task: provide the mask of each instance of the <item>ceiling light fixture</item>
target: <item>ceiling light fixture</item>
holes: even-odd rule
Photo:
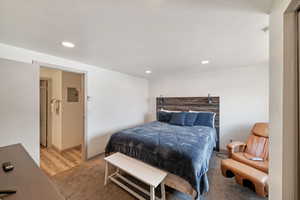
[[[76,45],[72,43],[67,41],[64,41],[60,44],[62,44],[62,46],[69,48],[74,48],[75,46]]]
[[[150,70],[146,70],[145,73],[147,74],[151,74],[153,72]]]
[[[205,65],[203,64],[209,64],[211,62],[208,60],[202,60],[204,61],[201,61],[201,64]]]

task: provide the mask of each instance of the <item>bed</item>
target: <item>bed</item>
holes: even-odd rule
[[[106,147],[106,155],[116,152],[120,152],[131,157],[138,159],[144,162],[169,172],[165,184],[175,189],[193,196],[195,199],[204,193],[208,191],[209,187],[207,176],[207,172],[209,168],[209,162],[214,148],[217,148],[218,142],[218,128],[215,123],[212,127],[196,125],[194,126],[180,126],[164,122],[161,120],[148,123],[132,128],[122,130],[112,135]],[[157,109],[158,113],[162,108],[168,108],[168,102],[172,102],[172,109],[182,111],[187,109],[186,101],[191,102],[191,97],[187,98],[180,97],[180,100],[176,99],[164,98],[163,103],[160,98],[157,101]],[[194,97],[193,103],[189,105],[196,111],[208,111],[215,110],[215,104],[219,109],[219,102],[216,103],[205,101],[203,97]],[[208,104],[209,110],[203,104]],[[177,103],[173,102],[175,99]],[[218,122],[218,120],[213,121]]]

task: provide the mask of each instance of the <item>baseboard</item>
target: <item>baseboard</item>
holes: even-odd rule
[[[101,152],[103,153],[99,153],[95,155],[90,157],[91,158],[87,158],[87,160],[92,160],[97,158],[101,156],[105,157],[105,152]]]
[[[61,150],[59,148],[52,144],[51,148],[53,148],[56,152],[61,153]]]
[[[71,147],[66,148],[60,151],[61,153],[72,149],[79,148],[82,150],[82,145],[80,145],[82,144]]]

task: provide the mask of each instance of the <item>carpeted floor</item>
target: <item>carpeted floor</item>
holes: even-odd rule
[[[103,157],[99,157],[82,164],[68,171],[56,175],[51,178],[62,194],[68,200],[134,200],[135,198],[113,183],[110,182],[107,186],[103,187],[104,175],[104,164]],[[211,163],[211,167],[208,173],[210,184],[210,191],[202,198],[205,200],[266,200],[268,199],[259,197],[249,189],[236,184],[235,180],[226,178],[223,177],[220,171],[220,157],[213,156]],[[191,198],[179,192],[168,190],[167,195],[167,200],[190,200]]]

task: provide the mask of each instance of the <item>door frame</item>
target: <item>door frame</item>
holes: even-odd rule
[[[299,49],[300,45],[299,41],[300,37],[299,32],[300,27],[299,14],[300,2],[293,0],[292,1],[284,14],[284,50],[283,54],[284,56],[283,79],[283,133],[284,131],[283,141],[283,199],[297,200],[299,195],[298,187],[300,182],[300,167],[299,163],[300,159],[300,150],[299,146],[300,142],[299,131],[299,126],[300,120],[299,116],[300,110],[299,101],[300,97],[299,64],[300,53]]]
[[[81,74],[83,77],[83,82],[82,80],[83,87],[82,87],[84,91],[83,92],[83,110],[84,108],[83,115],[83,124],[84,128],[83,133],[82,154],[82,160],[84,161],[88,160],[88,152],[87,154],[88,148],[87,137],[87,133],[88,127],[87,129],[88,123],[87,124],[88,117],[87,113],[88,107],[87,101],[88,103],[87,89],[88,71],[83,70],[79,70],[75,68],[62,66],[56,65],[51,64],[37,61],[33,61],[33,64],[35,64],[39,66],[39,68],[44,67],[52,69],[60,70],[69,72]]]
[[[49,112],[51,108],[50,104],[49,104],[51,97],[51,79],[45,78],[40,78],[40,81],[46,81],[47,85],[46,84],[47,96],[47,100],[46,121],[47,127],[46,144],[46,148],[51,147],[52,143],[52,134],[48,134],[51,133],[52,133],[52,126],[51,113]]]

